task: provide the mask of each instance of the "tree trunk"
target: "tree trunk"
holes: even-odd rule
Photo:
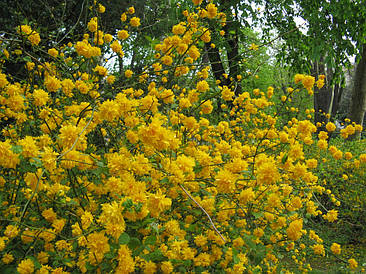
[[[216,48],[212,48],[209,43],[205,43],[205,47],[207,54],[209,60],[211,65],[211,69],[213,73],[216,80],[220,80],[221,84],[221,85],[225,85],[229,86],[229,84],[228,80],[224,78],[223,74],[225,73],[225,69],[222,62],[219,50]]]
[[[362,52],[361,59],[357,66],[354,83],[354,85],[351,104],[351,108],[348,116],[351,121],[357,124],[363,125],[364,118],[366,109],[366,42],[362,47]],[[353,135],[348,139],[360,139],[361,135],[361,132],[357,132]]]
[[[312,67],[312,75],[316,77],[321,74],[326,75],[327,77],[325,86],[314,93],[314,108],[315,112],[314,119],[314,124],[320,123],[322,125],[317,128],[317,132],[326,131],[325,126],[329,119],[325,115],[329,113],[329,109],[331,104],[333,91],[333,87],[331,85],[332,73],[328,68],[328,73],[326,73],[326,69],[324,64],[320,61],[319,63],[315,62]]]
[[[331,117],[335,117],[335,116],[337,113],[339,106],[342,95],[344,90],[343,85],[341,82],[340,84],[336,84],[334,90],[334,97],[331,108]]]

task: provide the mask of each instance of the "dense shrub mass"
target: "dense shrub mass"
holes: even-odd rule
[[[98,23],[98,16],[91,18],[83,40],[46,50],[49,56],[41,58],[40,35],[30,24],[17,27],[17,51],[7,52],[9,44],[5,39],[2,44],[2,61],[25,60],[28,78],[19,80],[0,72],[0,116],[3,127],[0,144],[0,196],[1,202],[0,251],[2,271],[25,273],[79,273],[186,272],[271,273],[285,269],[284,254],[302,271],[312,270],[306,258],[331,253],[347,264],[350,270],[358,270],[357,260],[342,255],[340,243],[323,241],[307,224],[308,219],[316,216],[328,222],[336,222],[338,217],[339,193],[333,194],[323,174],[326,158],[357,173],[366,168],[366,154],[355,155],[328,144],[328,133],[336,130],[333,123],[326,124],[327,132],[317,132],[317,126],[311,123],[313,111],[306,110],[305,119],[290,118],[286,123],[279,119],[282,112],[294,113],[299,110],[291,108],[291,99],[298,93],[312,93],[324,85],[324,76],[315,77],[298,74],[286,95],[278,94],[271,86],[266,90],[244,90],[235,96],[235,83],[242,78],[231,79],[233,86],[225,86],[214,80],[209,67],[200,64],[205,42],[214,47],[210,35],[219,35],[226,18],[213,3],[199,7],[201,0],[192,0],[196,7],[183,13],[186,20],[173,26],[172,33],[155,46],[154,63],[145,63],[142,73],[125,68],[123,75],[115,74],[106,67],[103,57],[107,52],[123,58],[123,49],[131,35],[138,35],[140,19],[134,16],[134,7],[129,8],[121,15],[121,29],[116,37],[103,32]],[[345,137],[363,129],[351,123],[341,133]],[[105,8],[97,3],[95,10],[102,14]],[[217,34],[207,27],[214,24]]]

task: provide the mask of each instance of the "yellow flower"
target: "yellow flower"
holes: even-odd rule
[[[210,3],[206,6],[207,13],[207,17],[211,19],[215,17],[216,17],[217,13],[217,7],[214,5],[216,4]]]
[[[287,235],[289,239],[295,241],[299,239],[302,235],[303,220],[301,219],[296,220],[292,221],[286,231]]]
[[[358,264],[356,260],[352,258],[348,260],[349,266],[350,269],[355,270],[358,266]]]
[[[35,65],[33,62],[27,62],[26,65],[27,70],[31,71],[32,70],[34,69]]]
[[[117,102],[113,101],[112,101],[108,99],[102,103],[99,109],[99,111],[101,118],[107,121],[111,121],[110,122],[119,117],[119,111]]]
[[[188,54],[193,60],[197,60],[200,56],[200,52],[196,46],[194,45],[193,45],[189,48],[188,53]]]
[[[129,14],[134,14],[135,12],[135,10],[133,6],[129,7],[128,10]]]
[[[352,159],[353,156],[351,152],[345,152],[345,156],[344,154],[345,158],[345,159],[349,160]]]
[[[104,36],[104,40],[106,43],[110,43],[113,39],[113,36],[110,34],[105,34]]]
[[[124,30],[119,30],[121,31],[118,31],[117,35],[118,39],[123,40],[127,39],[129,36],[129,35],[128,31]]]
[[[12,238],[16,237],[19,233],[19,231],[17,227],[13,225],[8,225],[5,230],[4,233],[5,236],[9,238]]]
[[[203,34],[201,36],[201,40],[205,42],[206,43],[210,42],[211,40],[211,34],[209,30],[205,28],[203,30]]]
[[[89,211],[85,211],[83,215],[81,216],[81,220],[82,228],[84,229],[88,229],[89,227],[93,222],[93,216]]]
[[[195,4],[193,5],[200,5],[201,4],[203,0],[193,0],[191,1]]]
[[[28,36],[28,40],[30,41],[32,45],[38,45],[40,42],[41,41],[40,36],[37,32],[33,31],[31,35]]]
[[[94,17],[89,20],[91,21],[89,21],[87,26],[89,31],[92,32],[96,32],[98,28],[98,23],[97,19],[98,21],[97,17]]]
[[[4,239],[6,239],[6,237],[0,237],[0,251],[3,251],[5,249],[6,245]]]
[[[108,238],[104,235],[104,232],[95,232],[93,233],[88,235],[87,238],[87,246],[91,253],[92,254],[91,259],[92,259],[97,262],[95,263],[100,263],[104,257],[104,254],[110,251],[110,247],[108,242]]]
[[[2,258],[2,262],[5,264],[9,264],[14,260],[14,256],[12,254],[6,253],[5,253]]]
[[[329,121],[326,125],[326,127],[327,131],[332,132],[336,129],[336,127],[334,123],[330,122]]]
[[[51,208],[47,209],[43,211],[42,210],[42,215],[47,221],[51,223],[57,219],[57,215],[56,214],[53,210],[54,209]]]
[[[173,34],[178,35],[183,35],[185,33],[186,29],[186,28],[181,22],[180,24],[174,25],[172,28],[172,30]]]
[[[48,263],[49,255],[47,252],[42,251],[38,253],[37,258],[39,262],[43,264],[47,264]]]
[[[226,101],[230,101],[234,99],[232,97],[235,95],[233,91],[226,86],[224,86],[222,90],[222,98]]]
[[[79,136],[79,138],[77,143],[75,147],[78,149],[83,149],[84,147],[85,140],[84,136],[80,136],[79,135],[80,130],[76,126],[72,125],[65,125],[61,127],[59,137],[60,144],[61,144],[63,148],[70,148],[74,143],[78,137]]]
[[[259,46],[253,43],[252,43],[250,47],[249,46],[249,50],[254,50],[255,51],[259,49]]]
[[[204,92],[209,90],[209,86],[208,83],[204,80],[200,81],[199,81],[196,86],[196,89],[201,92]]]
[[[30,274],[34,272],[34,264],[32,260],[30,259],[26,259],[21,261],[17,268],[17,271],[21,274]]]
[[[319,162],[315,159],[309,159],[305,161],[307,162],[306,163],[307,167],[312,169],[317,167],[318,163]]]
[[[130,25],[134,27],[137,27],[141,25],[140,20],[140,18],[136,17],[132,17],[130,20]]]
[[[366,154],[361,154],[359,157],[360,162],[362,163],[366,163]]]
[[[32,136],[26,136],[25,138],[18,141],[18,144],[22,146],[22,155],[27,158],[31,157],[35,157],[38,156],[39,151],[35,141]]]
[[[325,254],[324,246],[321,244],[316,244],[312,246],[312,248],[315,254],[324,256]]]
[[[324,217],[323,215],[324,219],[325,219],[329,221],[329,222],[333,222],[337,220],[338,216],[338,211],[334,210],[330,210]]]
[[[221,169],[216,176],[216,182],[217,190],[222,193],[230,193],[235,189],[236,175],[226,169]]]
[[[319,149],[325,150],[326,148],[327,150],[328,144],[326,140],[321,140],[323,139],[319,140],[317,146],[318,144]]]
[[[56,78],[57,77],[52,76],[49,76],[45,79],[44,83],[48,91],[52,92],[56,92],[57,90],[61,88],[61,81]]]
[[[116,40],[110,45],[110,49],[111,48],[113,52],[117,53],[121,52],[122,48],[121,44]]]
[[[320,131],[318,135],[318,138],[321,140],[327,140],[329,138],[328,133],[324,131]]]
[[[57,232],[57,233],[62,231],[65,225],[66,221],[63,219],[57,219],[52,222],[52,227],[54,227],[56,232]]]
[[[121,245],[118,251],[118,254],[117,259],[119,263],[117,268],[116,273],[132,273],[135,269],[135,263],[131,255],[131,251],[128,247],[127,245]]]
[[[341,246],[339,244],[335,243],[333,243],[330,248],[333,253],[337,255],[341,253]]]
[[[163,273],[164,274],[168,274],[173,272],[174,268],[171,262],[169,261],[165,261],[161,263],[160,268]]]
[[[319,89],[321,89],[324,85],[324,80],[318,79],[320,80],[316,81],[316,84]]]
[[[115,81],[115,76],[113,75],[109,75],[106,80],[108,84],[113,84]]]
[[[167,104],[169,103],[173,103],[175,95],[174,94],[172,90],[170,89],[164,89],[160,95],[160,98],[164,100],[162,101]]]
[[[105,12],[105,8],[102,4],[98,4],[98,9],[96,10],[100,13],[104,13]]]
[[[32,31],[31,27],[28,25],[21,25],[20,27],[19,25],[20,32],[21,32],[27,35],[30,35]]]
[[[268,196],[267,200],[268,206],[271,208],[277,208],[281,206],[282,205],[281,201],[279,197],[276,193],[272,193]]]
[[[48,54],[51,55],[51,56],[56,58],[58,55],[58,51],[54,48],[52,48],[48,50]]]
[[[213,109],[212,102],[209,100],[205,102],[201,105],[201,109],[202,113],[206,114],[210,114],[211,113]]]
[[[165,195],[160,191],[162,190],[158,190],[155,194],[150,194],[148,200],[148,208],[152,217],[156,217],[158,216],[165,211],[169,209],[170,209],[172,202],[170,198],[165,197]]]
[[[274,92],[274,88],[272,87],[268,87],[267,92],[267,97],[270,98],[273,96]]]
[[[311,90],[315,82],[315,78],[312,76],[307,76],[309,75],[305,76],[302,80],[302,83],[303,85],[308,91]]]
[[[126,78],[131,78],[133,74],[133,72],[132,71],[128,69],[129,70],[126,70],[124,74]]]
[[[98,73],[100,76],[104,76],[105,77],[108,73],[107,69],[105,67],[98,65],[94,68],[94,71]]]
[[[153,262],[151,261],[147,261],[144,266],[144,273],[156,273],[157,269],[157,265]]]
[[[39,106],[44,106],[47,102],[49,99],[48,93],[42,89],[37,89],[33,91],[33,96],[34,102],[33,100],[34,105]]]
[[[169,66],[170,65],[173,63],[173,60],[171,56],[167,55],[166,55],[162,57],[161,60],[162,63]]]
[[[296,74],[294,77],[294,81],[296,84],[300,82],[304,79],[305,75],[301,74]]]
[[[0,72],[0,88],[4,88],[8,83],[7,78],[6,80],[6,75]]]
[[[5,49],[4,48],[3,53],[7,60],[8,59],[9,59],[10,54],[9,53],[7,49]]]

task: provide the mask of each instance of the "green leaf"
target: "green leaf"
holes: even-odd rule
[[[141,246],[141,242],[138,238],[134,237],[131,237],[129,241],[128,246],[131,249],[135,249],[140,246]]]
[[[91,271],[95,270],[95,266],[93,266],[88,262],[86,262],[85,266],[87,270]]]
[[[130,241],[130,237],[127,233],[123,233],[119,238],[119,244],[122,244],[120,245],[124,244],[124,245],[129,243]]]
[[[127,199],[122,205],[126,208],[128,209],[132,207],[133,205],[133,203],[131,199]]]
[[[41,168],[42,166],[42,161],[38,158],[34,158],[36,157],[32,158],[32,161],[30,162],[31,164],[32,165],[38,168]]]
[[[255,245],[250,236],[246,235],[244,235],[243,238],[245,242],[248,246],[250,249],[254,250],[256,249],[256,245]]]
[[[153,245],[155,244],[157,239],[155,235],[151,235],[147,237],[144,242],[145,245]]]
[[[18,145],[15,145],[11,147],[11,150],[15,153],[20,154],[22,151],[22,146]]]
[[[25,56],[24,58],[23,56],[23,60],[27,62],[31,62],[32,60],[29,56]]]
[[[16,271],[16,267],[14,266],[8,266],[4,268],[1,268],[1,273],[6,274],[10,274],[17,273]]]
[[[164,256],[160,250],[158,249],[151,253],[144,255],[140,256],[142,257],[146,260],[151,261],[155,261],[153,262],[160,261],[164,260],[165,257]]]
[[[108,252],[110,253],[106,253],[104,256],[105,258],[110,259],[114,258],[115,256],[116,255],[112,252]]]
[[[253,212],[253,216],[257,219],[263,216],[263,212]]]
[[[285,164],[288,158],[288,153],[286,153],[282,158],[281,160],[282,164]]]

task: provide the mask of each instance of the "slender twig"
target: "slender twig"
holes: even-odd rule
[[[73,150],[77,143],[79,139],[83,133],[87,128],[90,124],[93,119],[94,112],[95,110],[95,106],[92,111],[92,113],[90,119],[87,124],[86,124],[82,130],[78,135],[72,146],[67,150],[59,155],[57,159],[58,160],[59,160],[69,152]]]
[[[319,204],[324,210],[328,212],[329,210],[324,207],[323,205],[318,199],[314,193],[313,192],[313,196]]]
[[[224,238],[218,230],[212,220],[210,216],[202,206],[193,198],[181,184],[179,184],[180,187],[193,202],[205,213],[209,220],[213,228],[216,232],[221,238],[224,242],[225,244],[226,242]]]
[[[45,169],[43,169],[42,172],[39,177],[37,181],[36,187],[35,188],[31,196],[28,200],[23,209],[19,223],[21,223],[23,218],[24,218],[24,216],[26,212],[30,202],[31,202],[37,192],[39,185],[40,182],[43,175],[45,171]]]
[[[77,21],[67,33],[55,44],[58,45],[74,30],[79,23],[83,12],[85,1],[85,0],[82,3],[81,10],[78,18]]]

